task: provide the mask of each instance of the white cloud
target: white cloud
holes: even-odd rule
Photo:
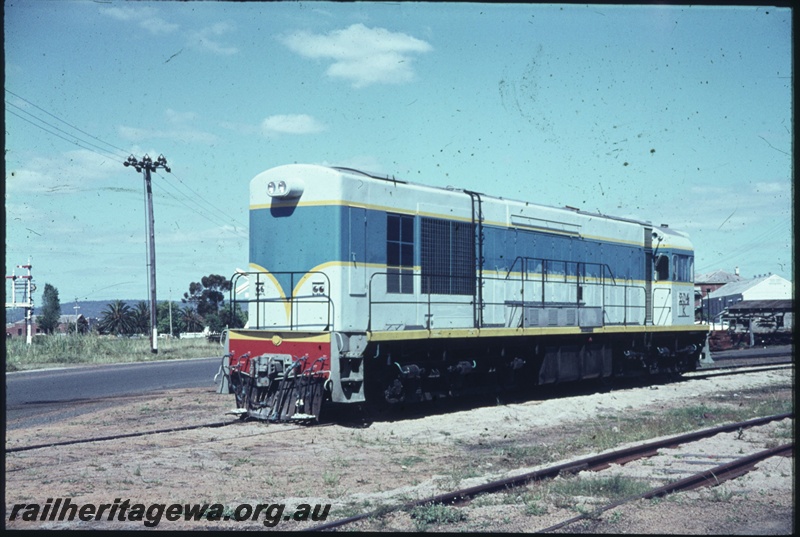
[[[187,36],[187,41],[190,46],[211,52],[218,55],[228,56],[238,53],[238,49],[233,46],[229,46],[222,43],[219,38],[225,34],[234,30],[234,26],[225,22],[220,22],[213,25],[194,32],[190,32]]]
[[[432,46],[426,42],[402,33],[392,32],[383,28],[369,28],[361,24],[355,24],[345,29],[333,31],[325,35],[313,34],[302,31],[291,34],[282,38],[283,43],[296,53],[308,58],[333,60],[327,71],[328,76],[350,80],[354,87],[358,88],[377,83],[403,83],[413,80],[414,72],[412,67],[413,55],[432,51]]]
[[[133,24],[140,28],[144,29],[154,35],[165,35],[180,32],[179,24],[172,23],[159,16],[159,11],[153,7],[139,6],[132,7],[127,5],[104,8],[101,9],[101,13],[114,19],[124,22]],[[225,56],[236,54],[239,50],[234,46],[225,44],[220,38],[234,30],[234,26],[226,22],[218,22],[210,26],[194,31],[187,31],[183,34],[189,47],[206,51]]]
[[[154,130],[135,127],[119,126],[117,129],[118,133],[123,139],[134,142],[141,143],[145,142],[150,139],[165,139],[183,143],[195,143],[205,145],[212,145],[218,141],[218,137],[211,133],[188,127],[163,130]]]
[[[298,114],[296,115],[275,115],[267,117],[262,123],[262,131],[266,136],[270,136],[280,134],[312,134],[325,130],[325,126],[311,116],[304,114]]]
[[[63,153],[57,157],[51,158],[42,157],[30,159],[24,168],[13,169],[7,170],[6,189],[9,194],[24,193],[56,193],[75,192],[91,187],[91,182],[107,178],[111,166],[121,165],[121,160],[117,162],[87,150],[76,150]]]
[[[168,109],[164,112],[169,122],[174,124],[187,123],[192,121],[197,118],[197,114],[194,112],[179,112],[172,109]]]
[[[756,182],[753,187],[754,192],[758,193],[767,194],[776,194],[781,193],[790,194],[790,187],[788,183],[776,182]]]
[[[179,30],[179,25],[167,21],[157,15],[158,11],[155,8],[138,6],[134,7],[126,6],[122,7],[119,6],[115,7],[102,8],[100,12],[105,15],[124,22],[134,22],[138,26],[155,35],[166,34]]]

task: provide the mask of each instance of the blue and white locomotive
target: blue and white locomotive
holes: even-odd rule
[[[234,393],[241,413],[261,419],[278,420],[319,418],[322,406],[332,403],[380,404],[419,401],[479,391],[504,391],[537,385],[604,377],[695,370],[708,330],[694,323],[693,247],[686,235],[664,226],[581,211],[510,200],[461,189],[429,187],[349,169],[311,165],[285,165],[258,174],[250,183],[250,267],[232,276],[232,302],[247,305],[248,327],[227,332],[221,392]]]

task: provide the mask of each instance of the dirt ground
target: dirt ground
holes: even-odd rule
[[[128,529],[303,530],[323,522],[311,520],[312,507],[330,505],[327,522],[528,471],[597,452],[590,439],[609,441],[639,420],[649,419],[668,408],[687,407],[696,412],[697,428],[711,426],[711,414],[719,409],[743,407],[762,401],[793,400],[794,376],[791,369],[736,376],[725,375],[675,383],[592,392],[367,423],[339,423],[320,427],[244,422],[221,428],[210,428],[8,453],[5,462],[5,526],[15,529]],[[794,459],[775,457],[759,465],[755,471],[718,487],[677,494],[664,499],[633,502],[558,530],[562,532],[704,534],[792,534],[794,515]],[[404,531],[535,532],[610,502],[602,496],[565,492],[554,482],[535,483],[503,493],[477,497],[462,507],[393,512],[356,523],[345,529]],[[237,421],[224,413],[233,407],[232,396],[216,395],[212,389],[173,390],[145,397],[133,397],[102,410],[92,410],[64,422],[30,429],[7,424],[5,448],[224,420]],[[652,487],[682,476],[688,467],[701,471],[700,458],[714,467],[726,458],[793,440],[793,419],[754,431],[715,437],[691,454],[665,453],[666,460],[687,462],[680,468],[648,459],[604,471],[648,482]],[[67,498],[77,506],[110,504],[98,519],[51,521],[43,509],[56,511],[55,501]],[[163,507],[159,518],[157,504],[221,504],[225,511],[202,520],[169,520]],[[264,507],[257,520],[235,520],[235,514],[249,511],[246,504]],[[130,507],[123,521],[118,515],[126,502]],[[665,475],[651,475],[655,469],[667,468]],[[139,503],[139,521],[131,519]],[[15,521],[8,519],[17,505]]]

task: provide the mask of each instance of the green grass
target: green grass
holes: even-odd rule
[[[650,414],[645,416],[637,415],[622,417],[607,417],[596,420],[592,427],[586,428],[571,444],[572,448],[592,449],[600,451],[613,448],[624,443],[641,441],[662,436],[674,435],[726,423],[749,420],[756,417],[793,411],[792,401],[784,399],[768,398],[764,400],[741,406],[727,404],[707,405],[703,404],[674,409],[668,409],[658,414]]]
[[[466,519],[466,514],[462,511],[456,508],[440,504],[428,504],[415,507],[409,513],[414,520],[415,528],[418,532],[426,531],[431,526],[438,526],[457,523]]]
[[[616,474],[609,477],[602,476],[576,477],[553,481],[550,487],[550,493],[568,497],[582,496],[589,497],[605,497],[613,500],[641,494],[652,488],[648,483]]]
[[[524,466],[531,466],[550,461],[549,449],[542,445],[524,446],[504,445],[493,450],[493,455],[499,458],[499,464],[504,467],[518,468]]]
[[[90,335],[54,335],[48,336],[38,335],[34,337],[31,345],[27,345],[24,338],[15,338],[6,341],[6,372],[54,367],[67,365],[115,363],[222,356],[224,350],[218,343],[209,343],[204,339],[158,339],[158,353],[152,353],[149,338],[121,338],[88,334]]]

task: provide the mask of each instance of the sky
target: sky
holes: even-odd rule
[[[26,273],[16,266],[31,262],[38,306],[46,282],[57,288],[61,302],[148,298],[148,263],[143,174],[122,165],[128,156],[165,157],[171,170],[152,174],[158,300],[179,300],[191,283],[211,273],[229,276],[248,265],[248,182],[261,171],[287,163],[312,163],[353,167],[431,186],[453,186],[502,197],[650,221],[688,232],[696,249],[696,273],[738,269],[745,278],[771,273],[793,278],[792,9],[769,6],[646,6],[379,2],[169,2],[5,0],[5,115],[6,275]]]

